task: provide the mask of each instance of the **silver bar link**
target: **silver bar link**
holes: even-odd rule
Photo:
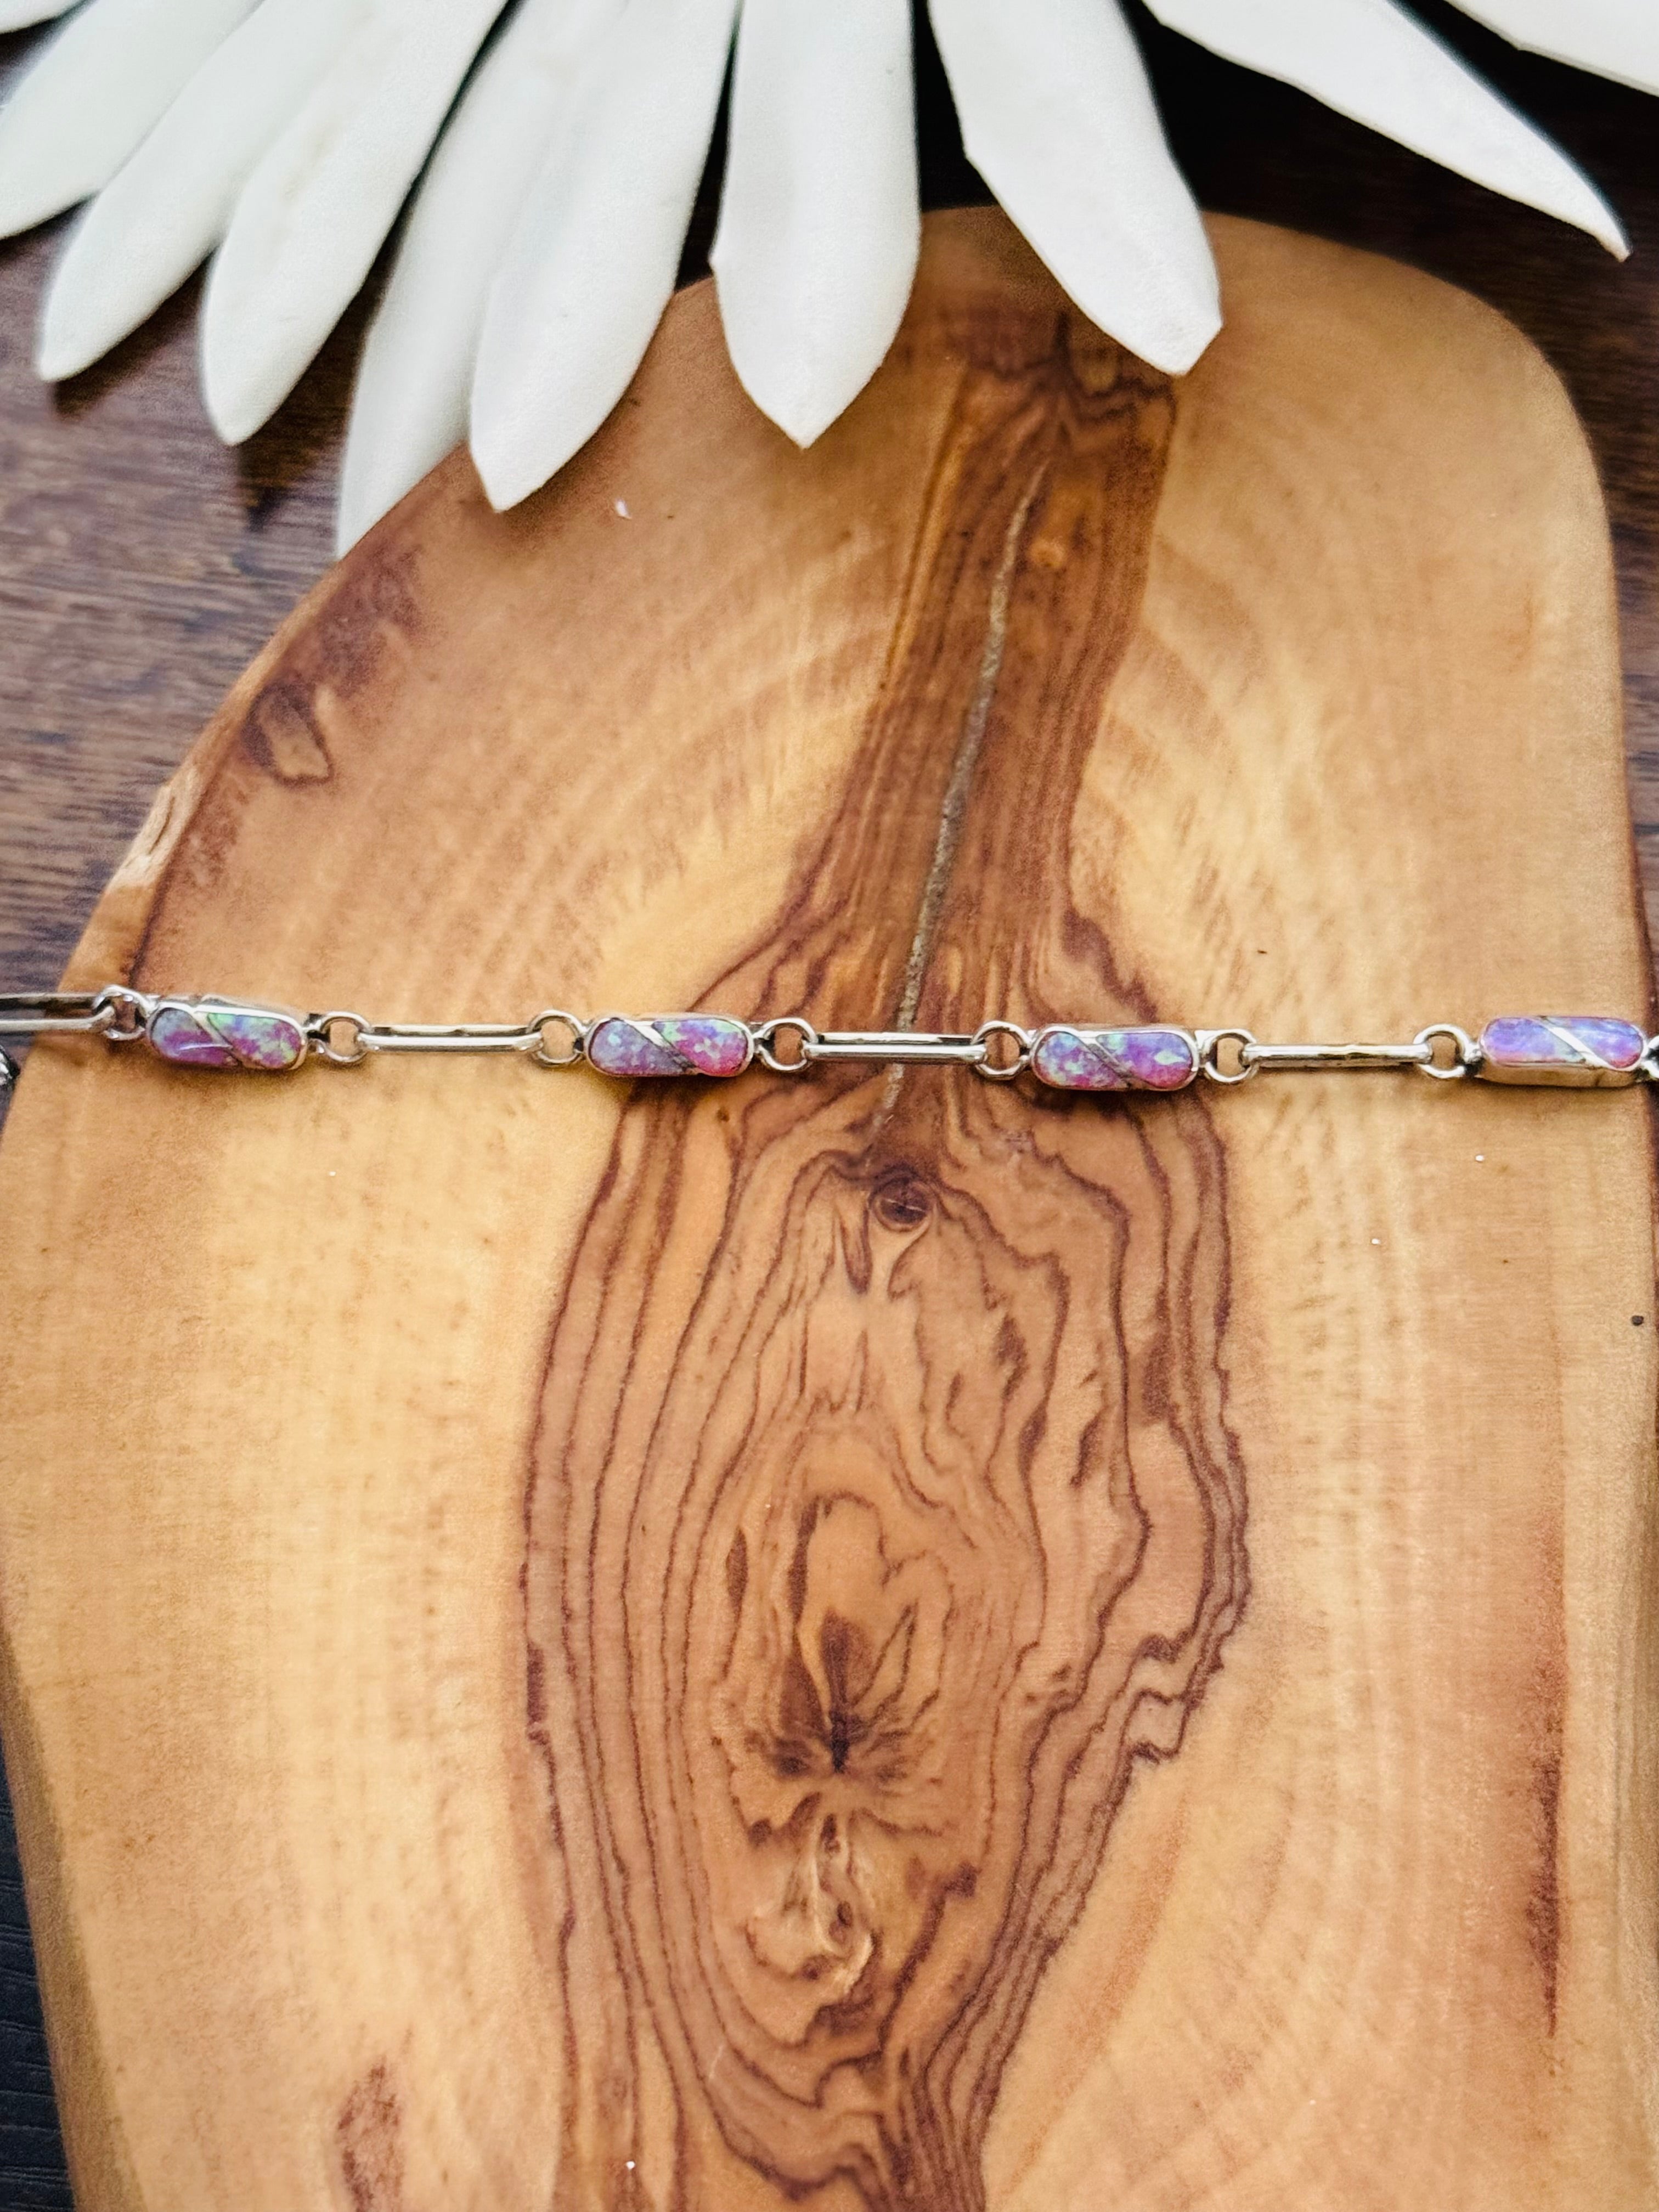
[[[957,1064],[976,1066],[987,1058],[988,1044],[981,1038],[966,1035],[908,1031],[875,1031],[868,1032],[823,1032],[802,1044],[802,1058],[813,1062],[872,1062],[893,1065]]]
[[[142,1036],[151,1003],[147,995],[122,986],[108,986],[92,993],[42,993],[0,994],[0,1037],[26,1040],[42,1035],[62,1034],[99,1035],[112,1044],[132,1042]],[[13,1091],[21,1072],[18,1060],[0,1048],[0,1097]]]
[[[1303,1043],[1263,1044],[1252,1042],[1240,1045],[1240,1065],[1252,1070],[1285,1073],[1384,1070],[1422,1067],[1432,1059],[1433,1046],[1416,1040],[1409,1044],[1363,1043]]]
[[[24,1037],[49,1033],[104,1033],[113,1027],[117,1019],[113,993],[101,991],[97,993],[0,994],[0,1037]]]
[[[541,1030],[514,1024],[367,1024],[358,1031],[358,1040],[365,1053],[452,1053],[480,1054],[534,1052],[542,1042]]]
[[[1261,1043],[1247,1030],[1237,1028],[1197,1031],[1200,1073],[1211,1082],[1230,1087],[1262,1073],[1390,1072],[1414,1070],[1437,1080],[1459,1080],[1480,1071],[1483,1057],[1480,1045],[1455,1024],[1435,1024],[1424,1029],[1408,1043]],[[1231,1042],[1234,1047],[1231,1066],[1223,1065],[1222,1048]],[[1442,1057],[1442,1044],[1450,1047],[1449,1056]]]

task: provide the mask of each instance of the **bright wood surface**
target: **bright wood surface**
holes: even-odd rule
[[[76,2187],[88,2208],[898,2212],[1647,2206],[1654,2203],[1653,1176],[1646,1102],[1346,1079],[1117,1108],[999,1091],[954,1073],[641,1092],[494,1062],[388,1062],[266,1083],[187,1075],[72,1046],[36,1051],[0,1152],[0,1544],[5,1732]],[[1644,1011],[1605,524],[1577,425],[1539,357],[1488,310],[1404,269],[1280,233],[1221,223],[1229,330],[1175,392],[1079,324],[996,216],[936,217],[907,331],[871,392],[805,458],[759,422],[732,384],[706,289],[679,297],[628,404],[552,491],[503,520],[453,463],[316,591],[210,724],[94,919],[76,971],[420,1018],[706,1004],[841,1023],[1146,1012],[1285,1036],[1391,1035],[1498,1011]]]

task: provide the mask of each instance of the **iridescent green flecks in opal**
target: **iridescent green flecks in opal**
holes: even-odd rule
[[[750,1057],[750,1035],[742,1022],[725,1016],[684,1014],[634,1019],[621,1016],[607,1017],[594,1025],[586,1040],[586,1057],[599,1072],[622,1078],[647,1078],[696,1075],[726,1079],[741,1073]]]
[[[295,1067],[305,1058],[307,1047],[303,1027],[297,1017],[278,1011],[202,1001],[167,1000],[157,1006],[149,1018],[148,1041],[160,1056],[178,1066],[204,1069],[281,1073]]]
[[[1170,1091],[1186,1087],[1198,1073],[1194,1041],[1182,1030],[1161,1027],[1097,1029],[1053,1026],[1042,1031],[1033,1047],[1031,1066],[1040,1079],[1053,1087],[1075,1091]]]

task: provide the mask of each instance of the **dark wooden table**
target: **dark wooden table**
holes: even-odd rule
[[[335,466],[364,307],[356,310],[272,425],[237,453],[220,448],[206,426],[196,390],[193,285],[109,360],[54,394],[34,381],[28,359],[36,301],[57,245],[55,227],[0,248],[0,976],[21,985],[54,978],[152,795],[235,675],[329,560]],[[1589,239],[1467,185],[1286,90],[1219,62],[1135,13],[1177,155],[1206,204],[1316,232],[1411,261],[1482,296],[1527,331],[1565,378],[1601,467],[1616,547],[1623,621],[1630,787],[1648,915],[1659,915],[1659,106],[1642,96],[1518,54],[1449,7],[1425,0],[1424,17],[1583,164],[1620,209],[1636,251],[1622,269]],[[0,2212],[68,2206],[9,1824],[0,1826]],[[937,58],[923,29],[918,62],[925,201],[932,206],[986,197],[963,156]],[[703,273],[717,185],[702,193],[683,274]],[[16,67],[33,41],[0,37],[0,73]]]

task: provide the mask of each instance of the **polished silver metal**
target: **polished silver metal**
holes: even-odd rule
[[[1462,1029],[1454,1024],[1431,1024],[1419,1032],[1415,1042],[1428,1048],[1428,1056],[1420,1063],[1421,1072],[1437,1081],[1462,1080],[1479,1070],[1482,1056],[1479,1044]],[[1453,1060],[1443,1066],[1434,1056],[1434,1047],[1442,1039],[1450,1039],[1454,1051]]]
[[[116,1018],[109,993],[66,993],[0,994],[0,1036],[26,1037],[52,1033],[105,1034],[111,1030]]]
[[[575,1066],[585,1055],[587,1035],[593,1025],[560,1008],[547,1008],[539,1012],[527,1026],[536,1040],[530,1048],[530,1057],[540,1066],[556,1069]],[[545,1036],[550,1027],[561,1026],[568,1030],[571,1039],[569,1048],[562,1054],[549,1050]]]
[[[308,1017],[303,1025],[310,1054],[333,1066],[356,1066],[368,1058],[368,1048],[362,1039],[369,1026],[365,1018],[349,1011],[336,1010]],[[343,1049],[336,1043],[334,1031],[342,1026],[349,1028],[352,1041]]]
[[[97,1035],[113,1044],[141,1040],[149,1002],[146,996],[122,986],[110,986],[95,992],[0,994],[0,1037],[23,1039],[53,1034]],[[0,1048],[0,1097],[14,1089],[21,1072],[19,1061],[10,1054]]]
[[[823,1032],[802,1045],[803,1058],[809,1061],[837,1062],[854,1061],[890,1065],[949,1064],[980,1066],[987,1056],[987,1046],[976,1037],[966,1035],[906,1031]]]
[[[987,1080],[1006,1083],[1015,1080],[1029,1067],[1034,1046],[1033,1032],[1006,1019],[993,1018],[982,1024],[971,1042],[983,1048],[981,1057],[973,1063],[976,1073]],[[1018,1050],[1012,1061],[1000,1062],[991,1057],[994,1042],[1000,1036],[1013,1037]]]
[[[750,1026],[755,1056],[770,1073],[789,1075],[804,1073],[811,1064],[807,1055],[810,1048],[819,1041],[816,1027],[803,1018],[791,1015],[775,1018],[760,1024]],[[774,1048],[779,1034],[784,1030],[799,1037],[798,1057],[790,1062],[779,1059]]]
[[[1648,1039],[1645,1050],[1636,1069],[1638,1079],[1659,1084],[1659,1034]]]
[[[357,1040],[364,1054],[400,1053],[533,1054],[541,1043],[541,1030],[516,1024],[366,1024],[358,1032]]]
[[[1351,1042],[1264,1044],[1253,1042],[1240,1046],[1240,1066],[1269,1072],[1301,1073],[1416,1069],[1429,1062],[1433,1048],[1418,1041],[1407,1044]]]
[[[1256,1065],[1244,1057],[1246,1053],[1256,1048],[1256,1040],[1249,1030],[1237,1027],[1194,1030],[1200,1074],[1214,1084],[1228,1088],[1248,1081],[1258,1072]],[[1236,1042],[1239,1048],[1238,1066],[1231,1072],[1222,1068],[1218,1057],[1221,1046],[1229,1042]]]
[[[158,1003],[156,997],[125,985],[105,986],[95,996],[99,1009],[107,1012],[111,1019],[102,1033],[108,1043],[120,1045],[148,1041],[148,1025]]]

